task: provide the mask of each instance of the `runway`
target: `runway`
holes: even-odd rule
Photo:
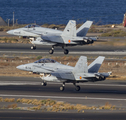
[[[37,46],[37,49],[36,50],[32,50],[30,49],[31,45],[32,44],[14,44],[2,43],[4,44],[0,44],[0,56],[3,56],[4,54],[4,57],[11,57],[15,56],[15,57],[28,55],[35,56],[41,55],[42,56],[48,55],[53,56],[64,56],[64,55],[63,51],[61,47],[55,47],[55,50],[53,55],[51,55],[47,52],[51,49],[51,46]],[[126,56],[126,48],[124,47],[115,47],[107,46],[109,47],[103,46],[96,46],[86,45],[84,46],[67,47],[66,47],[69,51],[69,55],[80,55],[78,56],[83,55],[96,56],[100,55],[115,57],[122,57]]]
[[[0,110],[0,120],[125,120],[126,116],[126,113],[124,112],[115,113],[111,112],[104,112],[106,113],[99,112],[95,112],[79,113],[57,113],[59,112],[55,113],[54,112],[52,113],[48,112],[28,111],[24,111],[10,110],[4,111],[6,110]]]
[[[109,80],[101,81],[102,82],[81,83],[77,84],[80,85],[81,89],[79,92],[75,91],[73,84],[67,84],[65,85],[65,89],[64,91],[60,91],[59,88],[60,87],[62,83],[47,83],[49,84],[45,87],[40,85],[42,81],[41,80],[40,78],[36,78],[20,77],[0,77],[0,97],[22,98],[31,98],[42,99],[46,99],[50,98],[51,99],[63,101],[68,102],[74,104],[81,104],[89,106],[94,106],[105,105],[106,102],[108,102],[113,105],[114,105],[118,108],[125,109],[126,112],[126,95],[125,97],[126,91],[126,81]]]
[[[54,100],[67,102],[73,104],[82,104],[88,106],[101,106],[106,104],[107,103],[114,105],[115,105],[116,109],[117,110],[84,110],[84,113],[66,112],[48,112],[36,111],[16,110],[0,109],[0,120],[8,120],[12,119],[15,120],[19,119],[24,120],[30,120],[28,119],[37,120],[41,119],[48,120],[78,120],[84,120],[82,119],[91,120],[107,120],[117,120],[122,119],[120,120],[125,120],[126,116],[126,95],[125,97],[126,91],[126,81],[114,80],[105,80],[105,81],[89,83],[90,82],[84,83],[79,83],[80,87],[81,85],[81,90],[77,92],[72,84],[66,84],[65,86],[65,90],[60,92],[59,88],[61,84],[62,83],[48,83],[46,87],[45,86],[41,86],[41,82],[42,82],[40,78],[20,77],[7,77],[1,76],[0,79],[0,97],[7,98],[15,98],[15,99],[19,98],[38,99],[52,99]]]

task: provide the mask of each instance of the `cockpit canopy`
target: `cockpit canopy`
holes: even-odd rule
[[[41,59],[34,62],[35,63],[55,63],[56,61],[52,59],[47,58],[45,59]]]
[[[32,25],[28,25],[23,28],[30,28],[39,27],[41,26],[37,25],[31,24]]]

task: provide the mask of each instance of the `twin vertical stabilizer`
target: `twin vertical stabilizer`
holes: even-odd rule
[[[63,32],[61,36],[67,36],[72,37],[76,37],[76,21],[74,20],[69,20],[69,21]]]
[[[88,73],[87,59],[87,57],[85,56],[81,56],[76,64],[74,68],[73,73]]]
[[[93,22],[94,21],[86,21],[82,26],[78,28],[76,32],[77,32],[77,36],[83,37],[84,35],[85,37],[87,33]]]
[[[75,66],[73,70],[73,73],[97,73],[99,71],[100,67],[102,64],[105,58],[106,57],[100,56],[96,59],[88,66],[87,65],[87,57],[85,56],[81,56]]]
[[[88,67],[88,72],[91,73],[96,73],[100,70],[99,69],[103,62],[105,58],[106,57],[100,56],[92,62]]]

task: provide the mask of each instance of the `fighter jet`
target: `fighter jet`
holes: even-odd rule
[[[70,66],[62,64],[51,59],[41,59],[32,63],[21,65],[17,66],[17,68],[21,70],[30,71],[34,73],[39,73],[40,75],[40,78],[43,80],[42,85],[45,86],[47,85],[47,82],[60,82],[62,83],[62,87],[61,85],[60,89],[62,92],[65,88],[65,83],[73,83],[73,84],[75,87],[76,91],[78,91],[80,90],[80,86],[78,85],[76,85],[76,83],[85,82],[92,82],[105,80],[111,73],[112,72],[104,73],[100,73],[98,72],[101,65],[105,57],[101,56],[100,56],[95,60],[88,66],[87,63],[87,57],[85,56],[81,56],[75,66],[75,67]],[[44,75],[41,76],[41,74],[42,74]]]
[[[50,54],[53,54],[54,52],[54,47],[57,46],[61,46],[64,51],[64,54],[68,54],[70,52],[66,49],[63,48],[69,46],[84,45],[91,44],[98,39],[96,38],[98,37],[86,37],[86,35],[89,29],[93,22],[91,21],[87,21],[80,27],[76,30],[76,21],[74,20],[70,20],[64,30],[64,31],[59,30],[55,29],[53,29],[41,27],[37,25],[28,25],[23,28],[13,29],[15,30],[10,30],[6,33],[19,36],[24,36],[29,37],[30,40],[33,45],[32,47],[31,45],[31,49],[34,50],[36,49],[36,45],[51,45],[52,47],[49,51]]]

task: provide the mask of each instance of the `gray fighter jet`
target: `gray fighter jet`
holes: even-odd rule
[[[86,35],[89,29],[93,22],[91,21],[86,21],[81,27],[76,30],[76,21],[74,20],[70,20],[64,30],[65,31],[59,31],[61,30],[47,28],[41,27],[37,25],[28,25],[23,28],[13,29],[15,30],[10,30],[6,33],[19,36],[25,36],[29,37],[31,42],[34,45],[30,48],[34,50],[36,49],[36,45],[51,45],[52,47],[53,48],[49,50],[50,55],[51,54],[53,54],[55,45],[56,46],[61,46],[64,51],[64,54],[68,54],[70,52],[66,49],[64,49],[64,47],[71,46],[82,45],[91,44],[98,39],[96,38],[98,37],[86,37]]]
[[[76,91],[78,91],[80,90],[80,86],[76,85],[76,83],[83,82],[88,82],[88,81],[92,82],[105,80],[111,73],[112,72],[104,73],[100,73],[98,72],[101,65],[105,57],[101,56],[100,56],[95,60],[88,66],[87,63],[87,57],[83,56],[81,56],[75,66],[75,67],[70,66],[62,64],[59,63],[54,60],[50,59],[41,59],[33,63],[26,64],[18,66],[16,67],[21,70],[30,71],[34,73],[39,73],[40,75],[40,78],[43,80],[42,85],[45,86],[47,85],[47,82],[59,82],[63,83],[61,87],[60,88],[61,91],[63,91],[65,87],[65,83],[73,83],[75,85]],[[44,75],[41,76],[41,74],[42,74]]]

